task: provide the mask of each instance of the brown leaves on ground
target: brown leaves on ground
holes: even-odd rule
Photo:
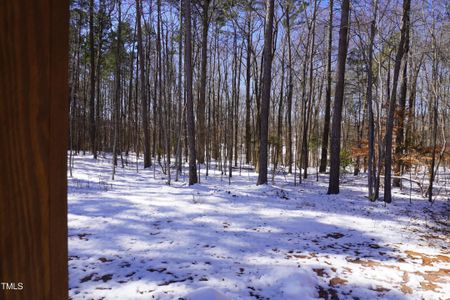
[[[376,267],[380,266],[391,267],[393,266],[383,265],[380,262],[372,260],[365,260],[358,258],[346,257],[346,259],[347,261],[355,264],[359,264],[365,267]]]
[[[355,267],[380,271],[384,268],[390,269],[400,273],[402,279],[393,286],[406,295],[414,294],[415,289],[421,289],[425,291],[431,291],[435,292],[442,288],[441,284],[450,282],[450,269],[442,266],[450,262],[450,257],[445,251],[432,255],[410,250],[403,251],[394,256],[396,260],[387,262],[365,258],[350,256],[344,258],[350,264],[346,267],[338,268],[332,266],[329,262],[329,255],[319,255],[313,252],[310,253],[291,250],[287,252],[285,258],[295,260],[316,260],[331,267],[318,267],[311,269],[318,277],[326,280],[330,278],[328,282],[329,287],[319,287],[319,297],[325,299],[337,299],[337,292],[335,289],[337,286],[350,285],[347,276],[353,272]],[[369,289],[381,294],[389,292],[393,287],[384,287],[381,284]],[[402,269],[403,264],[412,264],[417,266],[420,271],[410,272]],[[424,279],[419,279],[420,286],[411,285],[410,280],[411,275],[421,276]],[[339,233],[330,233],[326,237],[337,239],[342,237]],[[337,272],[344,277],[337,277]],[[430,271],[430,267],[436,268]],[[390,270],[384,269],[387,273]]]
[[[420,272],[419,270],[413,273],[423,277],[423,281],[419,282],[422,290],[433,291],[440,288],[439,283],[445,283],[450,281],[450,269],[440,268],[441,269],[429,271],[431,270]],[[436,263],[446,263],[450,262],[449,256],[441,254],[434,255],[430,255],[414,251],[408,250],[404,252],[408,258],[414,261],[421,260],[421,266],[432,266]],[[381,267],[395,269],[401,271],[400,266],[396,265],[389,265],[381,262],[368,259],[354,258],[349,256],[345,259],[351,263],[360,265],[363,267],[375,269]],[[400,285],[400,291],[406,294],[413,294],[413,289],[406,284],[409,282],[409,272],[403,271],[402,281]],[[339,284],[340,281],[337,277],[330,280],[330,285],[334,285]],[[378,287],[372,290],[379,292],[386,292],[389,290],[382,287]],[[398,263],[404,263],[407,261],[402,258],[398,258]]]
[[[437,255],[429,255],[422,253],[414,251],[408,250],[406,250],[405,253],[409,258],[414,259],[422,259],[422,264],[425,266],[431,266],[436,262],[450,262],[450,257],[441,254]]]
[[[329,284],[332,286],[340,285],[344,285],[348,283],[348,281],[339,277],[335,277],[331,279],[330,278]]]
[[[339,300],[339,298],[336,289],[332,288],[327,288],[327,289],[321,286],[318,287],[319,291],[319,297],[320,299],[333,300]]]
[[[436,283],[444,283],[449,282],[450,274],[450,269],[440,269],[436,271],[414,272],[418,275],[422,276],[424,279],[424,281],[420,282],[421,287],[425,290],[434,291],[437,289],[442,288]]]
[[[440,269],[436,271],[425,271],[425,274],[421,274],[426,280],[431,281],[443,283],[448,282],[450,281],[450,269]]]
[[[412,294],[413,292],[413,290],[411,288],[404,284],[403,283],[400,287],[401,292],[403,292],[405,294]]]
[[[313,271],[318,275],[316,276],[323,277],[328,277],[328,275],[324,268],[313,268]]]
[[[417,271],[413,273],[423,277],[423,281],[420,282],[421,288],[428,291],[434,291],[441,287],[436,283],[442,283],[449,282],[450,274],[450,269],[444,269],[440,268],[440,269],[433,271],[425,271],[423,272]],[[410,259],[414,260],[421,259],[422,261],[422,266],[433,266],[434,263],[438,263],[442,262],[446,263],[450,262],[450,258],[448,256],[440,254],[436,255],[430,255],[414,251],[408,250],[404,252]],[[405,284],[409,282],[409,274],[405,271],[403,274],[403,282],[399,289],[406,294],[412,294],[413,290]]]
[[[404,270],[402,277],[403,282],[402,283],[400,286],[400,291],[404,293],[405,294],[412,294],[413,292],[412,288],[406,285],[409,281],[409,273],[405,271]]]
[[[439,286],[429,281],[424,281],[420,283],[421,287],[425,290],[431,291],[435,291],[435,290],[440,287]]]

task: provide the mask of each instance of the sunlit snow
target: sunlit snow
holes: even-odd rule
[[[207,179],[202,168],[201,184],[188,187],[184,172],[178,182],[174,182],[175,170],[172,170],[171,186],[166,185],[167,176],[162,173],[160,167],[136,171],[135,158],[130,158],[126,168],[118,166],[115,181],[110,180],[111,159],[102,158],[96,161],[87,156],[75,156],[73,175],[69,180],[69,254],[70,298],[75,299],[184,299],[188,300],[261,299],[378,299],[446,299],[450,293],[450,261],[448,229],[448,199],[439,199],[432,205],[413,191],[411,205],[409,191],[394,190],[394,202],[386,206],[383,202],[370,203],[366,197],[366,180],[364,176],[345,175],[339,195],[326,195],[327,176],[311,177],[294,187],[292,175],[276,175],[274,183],[266,186],[255,186],[257,174],[247,170],[235,169],[231,182],[213,166]]]

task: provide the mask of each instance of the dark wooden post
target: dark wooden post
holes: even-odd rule
[[[68,0],[0,0],[0,263],[0,299],[49,299],[62,300],[68,298],[67,261],[67,207],[66,162],[68,131],[68,39],[69,7]]]

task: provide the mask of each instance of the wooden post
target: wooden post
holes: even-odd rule
[[[67,198],[66,163],[68,132],[68,42],[69,7],[68,0],[8,0],[0,2],[0,202],[0,299],[68,299],[67,254]]]

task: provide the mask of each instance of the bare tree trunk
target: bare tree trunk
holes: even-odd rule
[[[96,73],[95,71],[96,83],[96,96],[95,123],[95,127],[94,131],[95,139],[95,156],[99,155],[97,153],[101,148],[101,144],[98,142],[101,141],[101,133],[103,132],[98,129],[101,127],[101,120],[100,116],[101,110],[101,84],[102,68],[103,50],[102,50],[104,42],[104,32],[107,26],[106,21],[111,15],[113,10],[111,7],[106,14],[106,5],[105,0],[99,0],[99,25],[97,39],[98,39],[97,54]]]
[[[234,112],[235,117],[234,132],[234,166],[237,167],[238,161],[238,148],[242,143],[243,142],[239,143],[239,127],[240,121],[239,117],[240,97],[240,85],[241,71],[242,61],[243,49],[243,45],[241,45],[239,53],[239,58],[236,63],[237,63],[236,68],[237,68],[236,73],[237,71],[236,82],[236,92]]]
[[[340,158],[341,128],[342,112],[344,97],[345,67],[346,62],[348,43],[347,37],[349,28],[349,0],[343,0],[341,8],[341,19],[339,37],[338,62],[337,69],[337,79],[335,95],[335,102],[333,112],[331,140],[330,171],[330,177],[329,181],[328,194],[339,194]]]
[[[191,19],[191,0],[184,0],[184,11],[185,43],[184,67],[185,75],[186,104],[187,136],[189,151],[189,186],[197,183],[196,155],[195,126],[194,113],[192,89],[192,42]]]
[[[282,155],[282,141],[283,143],[282,134],[283,109],[284,88],[285,68],[285,44],[283,44],[282,48],[281,71],[280,95],[279,100],[278,110],[277,129],[275,151],[273,163],[274,165],[272,177],[272,181],[273,183],[276,173],[279,159]]]
[[[94,159],[97,159],[96,142],[96,135],[95,112],[95,56],[94,33],[94,1],[90,0],[89,9],[89,33],[90,55],[90,87],[89,110],[89,131],[90,135],[91,149]]]
[[[384,140],[382,136],[382,119],[381,115],[383,104],[383,100],[376,106],[377,110],[377,124],[378,122],[377,130],[378,150],[378,154],[376,175],[374,191],[374,199],[379,199],[379,193],[381,182],[381,176],[384,158],[384,150],[385,152],[384,144]],[[386,90],[386,98],[387,98],[386,102],[389,102],[390,92],[390,66],[391,58],[390,60],[391,53],[387,54],[388,65],[387,69]],[[382,61],[380,58],[378,65],[378,79],[379,85],[380,99],[383,99],[383,90],[382,67]]]
[[[130,67],[130,74],[128,86],[128,97],[127,120],[127,128],[128,126],[127,134],[127,138],[126,155],[128,158],[129,154],[131,145],[131,141],[133,136],[132,127],[132,117],[133,89],[134,67],[134,54],[135,50],[136,32],[136,26],[135,26],[133,35],[131,55],[129,69]],[[136,131],[135,134],[137,133]]]
[[[372,201],[376,200],[374,192],[375,178],[376,174],[375,161],[375,132],[372,95],[373,75],[372,69],[373,57],[373,52],[374,40],[376,32],[376,21],[378,5],[377,4],[377,0],[374,0],[373,5],[374,11],[370,29],[369,45],[368,50],[367,67],[367,92],[366,92],[368,112],[368,180],[368,198]]]
[[[245,142],[246,160],[246,164],[248,164],[252,161],[251,152],[251,122],[250,118],[251,108],[251,97],[250,93],[251,77],[251,45],[252,41],[251,36],[251,11],[249,8],[247,19],[247,42],[246,65],[246,96],[245,105],[246,109],[245,126]]]
[[[147,168],[151,166],[150,147],[150,142],[148,122],[148,104],[146,87],[147,85],[146,81],[145,58],[143,46],[142,35],[141,17],[142,13],[142,0],[136,0],[136,20],[137,24],[138,46],[138,51],[140,67],[140,93],[142,100],[143,115],[142,115],[144,138],[144,168]]]
[[[302,138],[300,150],[299,161],[299,183],[302,184],[302,168],[304,167],[305,145],[307,138],[305,132],[307,124],[307,107],[308,107],[307,103],[306,94],[307,72],[308,63],[310,51],[309,51],[311,36],[311,25],[308,24],[308,32],[306,42],[306,53],[304,61],[303,60],[302,74],[301,91],[302,89],[301,98],[301,117],[303,124],[302,128],[299,122],[297,126],[303,130],[301,139]]]
[[[403,16],[400,41],[395,60],[393,79],[393,85],[390,98],[388,115],[386,127],[385,142],[385,166],[384,189],[384,201],[389,204],[392,200],[391,187],[392,159],[392,144],[394,121],[394,116],[396,108],[396,102],[398,78],[399,76],[402,59],[405,51],[405,45],[407,37],[407,33],[409,30],[409,22],[410,0],[404,0],[403,5]]]
[[[164,59],[164,63],[162,64],[161,77],[160,81],[165,83],[161,90],[162,96],[162,103],[163,109],[162,111],[163,133],[164,153],[163,158],[164,166],[163,170],[167,176],[167,184],[170,185],[171,183],[171,172],[170,168],[171,162],[171,149],[170,145],[171,135],[171,109],[170,104],[171,100],[171,89],[173,81],[171,77],[171,68],[172,66],[171,55],[169,51],[169,44],[168,40],[169,30],[164,31],[164,29],[161,25],[161,32],[162,42],[161,46],[162,58]]]
[[[411,87],[410,92],[408,104],[408,121],[406,126],[405,143],[405,148],[408,149],[415,143],[414,134],[415,125],[414,127],[415,115],[415,106],[417,90],[417,83],[418,77],[423,61],[424,55],[422,54],[416,66],[412,66],[414,72],[410,83]]]
[[[202,24],[202,43],[201,56],[202,54],[201,63],[201,72],[199,98],[197,110],[198,112],[198,135],[199,139],[198,144],[198,163],[205,163],[205,137],[206,133],[205,122],[205,104],[206,90],[207,56],[208,36],[209,20],[209,16],[208,14],[209,10],[210,0],[203,0],[202,7],[203,7]]]
[[[255,161],[255,168],[259,170],[259,153],[261,133],[261,105],[262,83],[261,85],[263,74],[263,56],[261,56],[261,68],[258,68],[257,60],[255,52],[253,52],[253,56],[254,76],[254,85],[255,93],[254,91],[256,102],[256,112],[255,136],[253,148],[254,152],[253,157],[258,157],[258,160]]]
[[[76,49],[72,59],[72,73],[70,84],[69,113],[70,120],[69,121],[69,151],[70,149],[69,158],[69,172],[71,178],[73,175],[73,162],[74,134],[75,128],[74,124],[76,120],[76,115],[75,115],[77,103],[77,94],[79,90],[80,64],[81,40],[81,34],[82,14],[80,13],[77,20],[77,32],[74,49]]]
[[[429,186],[427,194],[428,194],[428,198],[429,202],[433,202],[433,186],[436,170],[435,171],[436,153],[436,146],[437,148],[436,142],[437,138],[438,116],[438,110],[437,101],[436,97],[434,97],[433,106],[433,122],[432,143],[432,158],[430,168]]]
[[[182,125],[182,116],[183,98],[184,92],[183,94],[182,75],[182,44],[183,40],[181,35],[178,44],[178,91],[177,99],[178,97],[177,112],[177,131],[176,154],[176,160],[175,164],[176,166],[176,170],[175,181],[179,181],[179,175],[182,169],[181,166],[182,166],[181,147],[182,143],[181,138],[183,134]],[[183,5],[182,0],[180,0],[180,5],[179,28],[180,32],[183,32],[183,15],[182,11]]]
[[[292,106],[293,90],[292,53],[290,19],[290,7],[291,3],[289,0],[286,5],[286,12],[285,10],[286,18],[286,31],[288,43],[288,83],[287,100],[286,98],[287,106],[286,110],[287,120],[287,155],[288,173],[292,174],[293,155],[292,142]]]
[[[154,104],[156,105],[156,109],[154,111],[155,119],[155,123],[157,120],[157,126],[153,129],[157,131],[157,159],[159,164],[161,164],[161,155],[163,151],[163,142],[162,140],[165,135],[164,131],[163,118],[163,98],[162,75],[162,50],[161,33],[162,29],[161,12],[161,0],[157,0],[157,27],[156,44],[157,60],[155,74],[155,91]]]
[[[321,158],[319,170],[320,173],[324,173],[326,172],[328,156],[329,132],[330,130],[331,104],[331,88],[332,74],[331,65],[332,43],[332,38],[333,16],[333,0],[330,0],[329,5],[329,16],[328,33],[327,68],[327,80],[326,93],[325,106],[324,125],[322,139],[322,143]]]
[[[316,14],[317,10],[317,0],[314,3],[312,23],[311,35],[311,39],[309,59],[310,66],[309,67],[309,85],[308,98],[305,104],[304,116],[303,123],[304,121],[303,134],[302,144],[303,172],[303,178],[307,178],[308,173],[309,159],[309,155],[308,138],[311,109],[313,94],[313,65],[315,41]],[[306,89],[306,85],[304,85],[304,89]],[[306,78],[304,78],[304,79],[306,83]]]
[[[431,90],[432,88],[433,102],[433,114],[432,137],[432,158],[430,168],[429,187],[427,193],[429,202],[433,202],[433,185],[435,177],[436,169],[435,171],[436,157],[436,147],[438,123],[438,108],[437,89],[438,79],[437,60],[437,56],[436,41],[433,33],[432,39],[433,39],[432,46],[433,50],[432,75],[433,80],[432,81],[432,85]],[[433,31],[434,33],[434,25],[433,27]],[[445,150],[445,148],[442,149]],[[438,165],[439,168],[439,162]]]
[[[398,116],[396,117],[397,123],[396,141],[395,156],[394,173],[396,176],[393,180],[393,186],[397,187],[401,187],[401,177],[403,165],[402,161],[402,157],[404,150],[405,143],[404,140],[404,132],[405,110],[406,106],[407,86],[408,81],[407,77],[408,69],[408,63],[409,41],[409,27],[408,30],[405,34],[406,34],[404,50],[404,61],[402,78],[402,82],[400,90],[399,103]]]
[[[225,78],[225,82],[227,106],[227,117],[226,134],[227,153],[228,163],[228,172],[229,184],[231,184],[232,171],[233,153],[233,145],[234,121],[234,104],[236,92],[235,80],[237,51],[237,33],[236,28],[234,28],[233,49],[233,55],[231,71],[232,87],[232,93],[231,100],[229,96],[228,79],[227,81],[228,73],[228,69],[226,66]],[[229,56],[226,54],[227,58]]]
[[[117,35],[115,71],[115,93],[113,101],[114,108],[113,111],[113,124],[114,128],[113,145],[113,154],[112,165],[113,169],[112,174],[112,180],[114,180],[115,173],[115,169],[117,164],[117,148],[119,132],[120,112],[121,90],[121,80],[120,76],[121,74],[120,70],[121,64],[121,53],[120,55],[121,47],[121,0],[118,0],[118,22]]]
[[[259,173],[257,183],[256,185],[267,184],[268,151],[268,131],[269,111],[270,103],[271,81],[272,55],[273,40],[272,42],[273,30],[274,6],[274,0],[266,0],[266,13],[265,24],[264,43],[263,58],[264,62],[263,71],[263,87],[261,101],[261,114],[260,138],[259,161]]]

